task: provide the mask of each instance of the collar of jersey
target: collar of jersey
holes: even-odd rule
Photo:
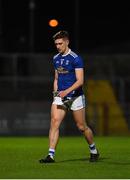
[[[69,51],[64,55],[61,56],[67,56],[69,53],[70,55],[71,49],[69,49]]]

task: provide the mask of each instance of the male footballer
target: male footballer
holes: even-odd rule
[[[78,128],[84,136],[88,144],[90,152],[90,157],[88,161],[93,162],[97,161],[99,157],[99,153],[94,142],[92,130],[87,126],[85,116],[85,98],[82,87],[84,82],[84,67],[82,58],[74,52],[69,48],[69,35],[67,31],[58,31],[53,37],[54,43],[57,49],[58,53],[58,54],[53,57],[53,62],[55,70],[54,84],[53,95],[54,97],[51,108],[51,120],[49,134],[49,147],[48,154],[46,157],[39,160],[40,163],[54,163],[55,161],[55,157],[54,159],[57,143],[58,145],[59,134],[59,130],[61,123],[63,120],[68,110],[68,109],[72,111],[73,117],[76,124]]]

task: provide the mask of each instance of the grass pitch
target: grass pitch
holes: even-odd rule
[[[57,148],[55,158],[57,163],[51,164],[41,164],[37,161],[43,156],[46,156],[48,151],[48,137],[0,137],[0,179],[92,179],[126,179],[130,178],[130,137],[95,137],[95,141],[98,148],[100,152],[100,160],[95,163],[90,163],[88,159],[89,159],[89,151],[88,146],[83,137],[61,137]]]

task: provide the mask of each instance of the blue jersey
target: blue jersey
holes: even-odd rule
[[[65,55],[60,54],[60,53],[54,56],[53,59],[54,68],[57,70],[58,74],[58,91],[64,90],[68,88],[73,85],[76,81],[76,78],[75,69],[84,68],[83,63],[83,61],[81,57],[72,51],[70,49],[69,52]],[[82,95],[83,93],[82,87],[79,87],[79,88],[73,91],[66,96],[68,97],[74,97]]]

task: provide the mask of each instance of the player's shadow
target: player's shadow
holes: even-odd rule
[[[109,164],[120,166],[121,165],[122,167],[122,165],[126,166],[126,165],[130,166],[130,162],[124,162],[114,161],[110,161],[106,163]]]
[[[58,161],[56,162],[59,163],[72,162],[80,162],[89,161],[89,158],[79,158],[77,159],[69,159]],[[101,158],[96,162],[101,162],[105,159],[108,159],[106,158]]]

